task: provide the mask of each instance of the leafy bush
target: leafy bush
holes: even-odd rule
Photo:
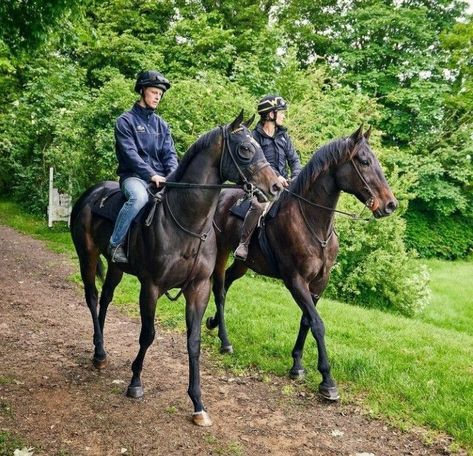
[[[337,230],[339,234],[340,250],[336,265],[333,269],[327,293],[332,297],[364,306],[384,309],[411,316],[421,312],[430,301],[429,278],[427,269],[414,260],[412,253],[407,253],[403,241],[405,223],[399,213],[387,218],[368,222],[354,222],[349,219],[340,217],[337,220]],[[359,205],[353,198],[343,194],[340,206],[354,213]]]
[[[406,230],[406,244],[409,248],[416,249],[421,257],[430,258],[434,257],[439,258],[443,258],[452,260],[468,256],[473,250],[473,226],[470,218],[456,214],[451,215],[448,217],[439,217],[434,214],[425,212],[412,210],[406,214],[407,229]]]

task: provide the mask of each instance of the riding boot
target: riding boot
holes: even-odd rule
[[[112,246],[110,243],[109,248],[109,254],[113,263],[128,263],[128,258],[127,260],[126,252],[122,244],[116,245],[118,246]]]
[[[249,244],[251,240],[252,235],[257,225],[259,219],[264,211],[265,205],[258,202],[255,198],[252,202],[243,222],[241,233],[240,242],[237,248],[234,253],[235,258],[244,261],[246,261],[248,254],[248,250]]]

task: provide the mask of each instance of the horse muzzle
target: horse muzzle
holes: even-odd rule
[[[389,200],[382,206],[377,198],[372,197],[367,201],[366,205],[372,212],[375,218],[380,218],[385,217],[391,215],[395,211],[398,206],[398,201],[394,198]]]

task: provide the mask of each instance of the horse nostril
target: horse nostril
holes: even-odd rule
[[[389,201],[386,206],[386,211],[387,213],[391,213],[394,212],[397,207],[397,201],[395,200],[393,201]]]

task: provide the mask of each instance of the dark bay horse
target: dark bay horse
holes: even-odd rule
[[[353,194],[370,209],[376,218],[390,215],[398,205],[392,193],[378,161],[368,143],[370,130],[363,134],[361,126],[357,131],[347,138],[335,140],[319,149],[289,188],[275,204],[279,206],[276,217],[265,220],[265,231],[272,253],[272,258],[264,255],[256,235],[252,238],[246,263],[236,259],[225,272],[229,254],[238,245],[242,221],[228,211],[242,195],[241,191],[222,191],[215,216],[218,251],[213,286],[217,310],[215,316],[207,319],[207,327],[211,329],[218,326],[222,352],[233,352],[232,347],[227,335],[224,318],[224,309],[226,293],[233,282],[243,276],[249,268],[260,274],[281,279],[302,311],[299,333],[292,352],[293,362],[290,374],[293,379],[302,376],[304,371],[301,361],[304,345],[309,328],[316,341],[318,350],[318,367],[323,379],[319,387],[320,394],[328,400],[338,400],[339,396],[336,384],[332,377],[324,340],[324,324],[316,309],[316,305],[328,282],[329,274],[338,253],[338,240],[334,228],[334,213],[341,190]]]
[[[214,268],[217,250],[212,222],[220,190],[217,186],[228,180],[239,183],[244,182],[253,184],[270,200],[274,199],[282,189],[276,175],[268,164],[260,147],[253,139],[246,123],[242,124],[243,112],[230,125],[216,128],[200,137],[189,149],[173,175],[169,177],[168,182],[195,184],[184,188],[165,188],[163,201],[157,207],[150,225],[134,223],[129,234],[129,264],[112,263],[107,253],[107,247],[113,228],[112,222],[95,214],[92,210],[93,205],[111,190],[118,188],[116,181],[99,183],[85,192],[75,204],[71,216],[71,234],[78,255],[87,304],[91,313],[94,327],[94,364],[98,369],[106,365],[103,334],[107,308],[113,296],[114,290],[122,278],[124,272],[135,275],[139,279],[141,287],[139,300],[141,318],[140,349],[132,365],[132,378],[127,390],[128,397],[138,398],[144,395],[141,374],[145,354],[155,337],[155,313],[157,301],[162,294],[173,288],[182,288],[186,303],[187,345],[189,360],[189,384],[188,393],[194,405],[193,422],[204,427],[212,424],[201,400],[199,362],[202,318],[209,300],[211,275]],[[97,307],[98,294],[95,282],[100,254],[107,258],[108,268],[101,295],[99,313]],[[207,188],[195,188],[196,184],[206,184]]]

